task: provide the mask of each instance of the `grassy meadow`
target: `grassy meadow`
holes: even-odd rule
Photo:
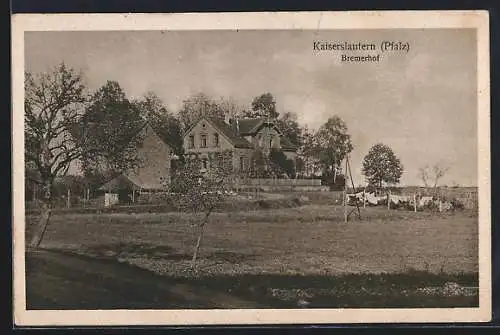
[[[202,214],[166,213],[58,214],[53,216],[41,248],[104,260],[111,260],[141,268],[159,275],[247,297],[259,296],[263,299],[271,299],[271,306],[292,307],[303,301],[313,307],[366,306],[370,307],[439,306],[477,306],[478,266],[478,218],[474,213],[464,212],[447,213],[413,212],[380,208],[361,208],[362,220],[352,216],[348,224],[343,221],[343,206],[312,204],[292,208],[222,213],[214,213],[206,227],[196,274],[190,268],[192,251],[198,232],[197,222],[202,219]],[[28,229],[36,217],[27,216]],[[453,292],[453,285],[460,286]]]

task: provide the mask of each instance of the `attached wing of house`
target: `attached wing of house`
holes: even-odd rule
[[[162,139],[147,122],[141,129],[136,136],[141,136],[142,138],[137,150],[137,155],[140,161],[138,166],[109,181],[99,189],[109,191],[114,191],[126,189],[131,190],[163,190],[166,183],[170,180],[171,174],[171,168],[172,150],[169,144]]]

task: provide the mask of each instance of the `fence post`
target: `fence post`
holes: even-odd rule
[[[71,200],[70,196],[71,198],[71,192],[69,187],[67,190],[67,208],[70,208],[71,204],[71,201],[69,200]]]
[[[365,189],[363,189],[363,208],[366,208],[366,198]]]
[[[387,209],[390,210],[390,193],[387,193]]]
[[[345,189],[343,192],[343,197],[344,213],[344,220],[346,224],[348,220],[347,213],[347,193]]]
[[[440,197],[439,200],[439,212],[442,212],[442,201]]]
[[[416,195],[414,192],[413,196],[414,210],[414,212],[417,212],[417,204],[416,199]]]

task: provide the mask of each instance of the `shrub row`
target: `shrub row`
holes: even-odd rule
[[[83,214],[106,213],[163,213],[180,211],[179,207],[172,203],[167,202],[160,204],[134,205],[128,206],[122,206],[102,207],[98,208],[94,207],[84,208],[69,208],[53,209],[52,213],[63,214]],[[288,197],[281,199],[251,200],[246,200],[226,201],[217,206],[215,212],[244,211],[270,209],[287,208],[291,208],[300,206],[308,202],[308,199],[297,197]],[[26,215],[37,215],[40,213],[40,209],[35,209],[31,208],[26,210]]]

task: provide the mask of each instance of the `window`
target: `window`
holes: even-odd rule
[[[207,136],[205,135],[201,135],[201,146],[202,148],[206,148],[207,146]]]
[[[269,141],[269,148],[273,148],[272,147],[273,140],[271,138]]]
[[[214,145],[215,147],[219,147],[219,135],[218,133],[214,133]]]
[[[203,169],[206,169],[204,170],[208,169],[208,159],[204,158],[202,161],[202,165]]]
[[[189,148],[191,148],[191,149],[195,147],[194,142],[194,136],[192,135],[190,136],[189,137]]]
[[[240,158],[240,170],[243,171],[244,169],[244,158],[242,155]]]

